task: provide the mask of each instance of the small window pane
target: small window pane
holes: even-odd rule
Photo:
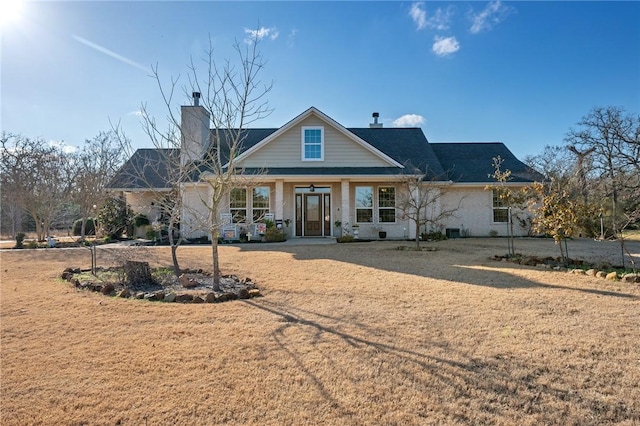
[[[232,222],[234,223],[245,222],[247,214],[247,190],[244,188],[235,188],[231,190],[230,197],[230,212],[232,215]]]
[[[374,211],[371,209],[356,209],[356,222],[361,223],[369,223],[373,221],[372,212]]]
[[[356,187],[355,192],[356,203],[356,207],[373,207],[373,187]]]

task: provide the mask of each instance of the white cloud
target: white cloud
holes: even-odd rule
[[[438,8],[435,13],[433,17],[429,18],[427,23],[429,27],[433,28],[440,31],[449,29],[450,20],[454,12],[452,6],[448,6],[446,9]]]
[[[262,27],[256,30],[250,29],[245,29],[245,33],[247,37],[246,36],[245,42],[249,44],[255,41],[259,41],[265,38],[270,38],[268,39],[275,40],[279,35],[279,31],[275,28],[270,28]]]
[[[418,127],[422,125],[425,121],[424,117],[420,115],[414,114],[406,114],[393,121],[392,123],[394,127]]]
[[[60,149],[65,153],[67,154],[71,154],[77,151],[77,147],[69,145],[68,145],[63,141],[49,140],[48,142],[50,146],[59,148]]]
[[[291,47],[295,46],[296,40],[297,39],[298,29],[292,29],[287,38],[287,44],[290,48]]]
[[[514,10],[512,7],[504,5],[500,0],[496,0],[490,2],[482,11],[476,14],[470,12],[470,17],[472,24],[469,31],[474,34],[477,34],[481,32],[491,30],[496,25],[503,21]]]
[[[460,49],[460,45],[455,37],[446,37],[434,36],[434,43],[432,47],[432,51],[437,55],[442,57],[450,55],[456,52]]]
[[[437,8],[432,17],[428,18],[427,12],[424,8],[424,2],[414,2],[410,9],[409,14],[416,25],[418,31],[426,28],[430,28],[438,30],[445,30],[449,28],[451,18],[454,12],[454,9],[451,5],[446,8]]]
[[[411,8],[409,13],[411,17],[416,25],[418,30],[421,30],[427,27],[427,16],[426,12],[423,8],[424,4],[423,2],[416,2],[411,5]]]
[[[129,113],[127,114],[130,116],[143,117],[144,114],[143,113],[141,110],[136,110]]]

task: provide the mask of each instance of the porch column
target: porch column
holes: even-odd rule
[[[341,218],[342,226],[346,226],[350,221],[350,181],[344,178],[341,182]]]
[[[284,212],[283,214],[284,204],[284,199],[283,180],[275,180],[275,220],[283,220]]]

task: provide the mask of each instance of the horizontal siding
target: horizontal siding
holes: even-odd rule
[[[277,167],[347,167],[351,166],[366,167],[388,167],[388,163],[373,153],[369,151],[317,117],[311,116],[289,130],[282,135],[248,157],[242,164],[246,167],[256,167],[260,168]],[[301,131],[302,126],[324,126],[324,161],[301,161]]]

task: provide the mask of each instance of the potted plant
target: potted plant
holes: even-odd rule
[[[337,234],[338,238],[342,236],[342,227],[341,229],[342,224],[341,220],[336,220],[334,221],[334,225],[337,229],[339,234],[338,236]]]
[[[374,230],[378,231],[378,235],[380,239],[385,239],[387,235],[387,233],[381,226],[378,226],[374,227]]]

